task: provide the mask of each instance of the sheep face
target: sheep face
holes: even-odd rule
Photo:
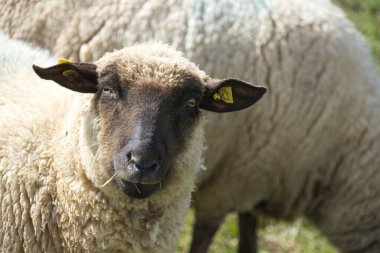
[[[97,135],[99,163],[98,167],[105,173],[108,178],[113,177],[113,183],[129,196],[135,198],[146,198],[161,186],[163,188],[179,178],[188,176],[177,167],[181,164],[178,160],[184,158],[183,153],[190,152],[188,147],[200,122],[200,109],[218,112],[226,112],[244,109],[259,100],[266,90],[262,87],[256,87],[238,80],[231,79],[225,80],[215,80],[208,77],[193,64],[184,58],[177,52],[165,46],[155,46],[120,50],[106,55],[94,64],[84,63],[65,63],[44,69],[34,66],[35,71],[41,78],[52,80],[65,87],[78,92],[93,93],[92,102],[92,110],[98,120],[99,127]],[[190,148],[201,150],[203,144],[199,142],[199,146]],[[192,175],[195,174],[198,165],[193,165]],[[200,159],[191,157],[187,159]]]
[[[165,187],[167,174],[174,170],[173,165],[181,152],[185,152],[187,145],[187,141],[192,135],[192,131],[198,124],[200,113],[198,104],[203,91],[200,79],[190,73],[180,73],[177,78],[170,80],[171,85],[161,85],[169,80],[139,78],[139,80],[127,81],[121,78],[115,65],[108,65],[100,75],[99,82],[99,90],[96,96],[101,133],[99,138],[103,148],[103,153],[107,153],[112,160],[112,164],[105,165],[111,175],[115,173],[114,182],[128,195],[135,198],[145,198],[154,192],[160,186]]]

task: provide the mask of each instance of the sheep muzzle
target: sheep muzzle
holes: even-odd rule
[[[158,155],[159,152],[149,147],[145,149],[138,145],[138,148],[132,148],[128,144],[114,159],[115,180],[117,184],[128,196],[136,198],[145,198],[152,194],[161,184],[167,173],[168,169],[168,164],[162,159],[162,155]]]

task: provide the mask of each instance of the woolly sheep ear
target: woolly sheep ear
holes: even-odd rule
[[[65,60],[60,60],[57,65],[51,66],[53,67],[43,68],[33,65],[33,69],[40,78],[48,80],[52,80],[64,87],[70,89],[74,91],[85,93],[94,93],[97,91],[97,87],[98,83],[97,78],[96,65],[89,63],[73,63],[69,61]]]
[[[211,111],[220,113],[236,111],[244,109],[254,104],[265,94],[267,89],[263,87],[253,85],[240,80],[234,79],[216,80],[212,79],[206,86],[206,90],[200,102],[200,108]]]

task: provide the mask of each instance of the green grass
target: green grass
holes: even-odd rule
[[[260,223],[258,233],[260,239],[259,243],[260,253],[336,253],[335,249],[327,243],[326,239],[321,236],[319,232],[314,229],[306,220],[300,219],[292,223],[280,222],[269,218],[265,218]],[[237,219],[236,215],[229,215],[226,219],[223,225],[219,230],[211,247],[208,253],[229,253],[236,252],[238,241],[238,234]],[[185,221],[185,225],[179,241],[177,245],[177,253],[187,253],[191,240],[192,224],[194,217],[193,211],[190,211],[186,217]]]
[[[357,28],[366,38],[372,50],[372,52],[378,63],[380,63],[380,0],[333,0],[333,2],[342,8],[345,12],[348,18],[355,24]]]
[[[279,222],[265,217],[260,223],[260,228],[258,232],[260,240],[259,247],[261,253],[334,253],[336,251],[320,234],[313,226],[304,219],[300,219],[292,223]],[[333,2],[340,6],[345,12],[347,16],[356,26],[358,30],[364,34],[378,63],[380,63],[380,0],[333,0]],[[236,224],[236,215],[229,215],[226,219],[223,225],[219,231],[209,251],[211,253],[229,253],[236,252],[236,248],[238,243],[238,228]],[[194,216],[191,210],[186,217],[184,228],[177,246],[177,253],[186,253],[191,240],[192,225]]]

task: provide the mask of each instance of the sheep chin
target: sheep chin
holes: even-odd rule
[[[155,190],[159,187],[161,183],[149,184],[134,183],[126,181],[116,176],[114,180],[119,188],[127,195],[132,198],[140,199],[144,199],[148,197],[155,192]]]

